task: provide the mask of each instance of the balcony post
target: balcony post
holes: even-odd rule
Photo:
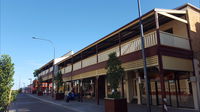
[[[83,52],[81,52],[81,70],[83,66],[82,61],[83,58],[82,57]]]
[[[96,58],[98,64],[98,45],[96,45]]]
[[[122,94],[123,99],[124,97],[124,81],[123,83],[124,77],[124,73],[121,80],[121,84]],[[117,34],[119,35],[119,58],[121,55],[121,33]]]
[[[119,56],[121,56],[121,33],[117,34],[119,35]]]
[[[159,13],[155,12],[155,19],[156,29],[157,41],[158,47],[160,44],[160,34],[159,23],[158,14]]]
[[[72,81],[73,69],[73,56],[72,54],[71,63],[72,66],[71,71],[71,88],[73,91],[73,85]]]
[[[99,76],[96,76],[95,88],[95,92],[96,102],[98,106],[99,104]]]
[[[159,72],[160,82],[161,88],[162,102],[162,110],[163,112],[167,112],[167,105],[166,107],[167,104],[166,99],[167,101],[166,96],[165,86],[164,77],[164,73],[162,60],[162,56],[160,51],[158,51],[158,60],[159,66],[158,64],[159,68]],[[159,23],[158,14],[159,13],[155,12],[155,16],[156,28],[157,40],[158,48],[160,47],[160,38]],[[156,49],[158,50],[160,49]]]

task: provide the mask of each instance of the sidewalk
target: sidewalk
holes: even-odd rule
[[[96,102],[91,100],[85,100],[82,102],[75,101],[71,101],[68,103],[67,103],[63,100],[55,100],[51,98],[53,97],[49,96],[43,95],[45,96],[30,95],[30,96],[38,99],[45,102],[51,103],[57,105],[62,106],[71,110],[78,112],[104,112],[104,105],[103,100],[100,100],[100,105],[96,105]],[[129,104],[128,105],[128,112],[144,112],[146,111],[146,107],[145,105]],[[191,109],[186,109],[178,108],[168,107],[169,112],[198,112],[197,110]],[[161,112],[162,108],[159,106],[151,106],[152,112]]]
[[[100,105],[96,105],[96,102],[90,101],[92,100],[85,101],[85,100],[82,102],[75,101],[71,101],[67,103],[63,100],[55,100],[51,98],[53,97],[49,96],[45,96],[47,95],[41,96],[33,95],[29,95],[42,101],[54,104],[61,106],[63,106],[71,110],[78,112],[104,112],[104,106],[102,101],[101,100]]]

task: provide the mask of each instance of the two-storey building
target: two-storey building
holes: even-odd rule
[[[150,83],[151,105],[161,105],[163,98],[167,98],[167,105],[175,107],[186,107],[198,109],[199,100],[198,102],[199,95],[198,88],[199,79],[197,75],[194,71],[195,67],[193,51],[197,51],[196,45],[200,45],[194,40],[199,37],[199,25],[200,21],[199,19],[200,9],[188,4],[187,4],[175,9],[153,9],[142,16],[142,20],[145,36],[144,34],[145,48],[145,54],[147,58],[148,76]],[[69,91],[73,90],[79,93],[81,88],[84,92],[84,97],[93,98],[99,103],[99,99],[102,99],[108,95],[112,91],[106,80],[106,71],[105,67],[108,59],[108,55],[113,52],[116,52],[118,57],[122,63],[122,67],[126,70],[119,88],[121,95],[127,98],[128,103],[146,104],[146,95],[143,71],[143,63],[141,49],[140,31],[139,20],[138,18],[104,37],[82,49],[81,50],[57,63],[58,69],[63,75],[63,79],[65,83],[64,91]],[[41,71],[45,71],[46,69],[50,69],[53,64],[50,62],[47,67],[48,68],[42,67]],[[51,80],[52,76],[47,74],[42,80]]]

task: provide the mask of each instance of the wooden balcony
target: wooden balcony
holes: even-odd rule
[[[113,52],[117,52],[116,53],[118,57],[121,56],[136,52],[137,51],[141,50],[141,40],[139,36],[137,37],[132,39],[126,42],[122,43],[121,44],[106,50],[82,60],[77,62],[73,64],[73,71],[79,70],[79,69],[83,68],[99,63],[103,62],[108,60],[108,55]],[[172,34],[161,31],[160,32],[160,44],[163,46],[168,46],[182,49],[186,50],[190,50],[189,38],[182,37]],[[146,48],[153,47],[151,46],[156,46],[158,42],[158,37],[156,31],[154,31],[144,35],[145,47]],[[62,74],[65,74],[71,72],[72,68],[72,65],[68,65],[68,66],[61,69]]]
[[[187,38],[182,37],[172,34],[161,31],[160,32],[160,39],[161,45],[170,46],[171,47],[180,48],[188,50],[192,49],[190,47],[189,39]]]

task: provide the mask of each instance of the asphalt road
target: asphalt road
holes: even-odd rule
[[[31,97],[25,94],[19,94],[17,97],[16,101],[11,104],[9,108],[9,112],[75,112],[73,111],[61,106],[51,104],[51,103],[44,102],[37,99]]]

